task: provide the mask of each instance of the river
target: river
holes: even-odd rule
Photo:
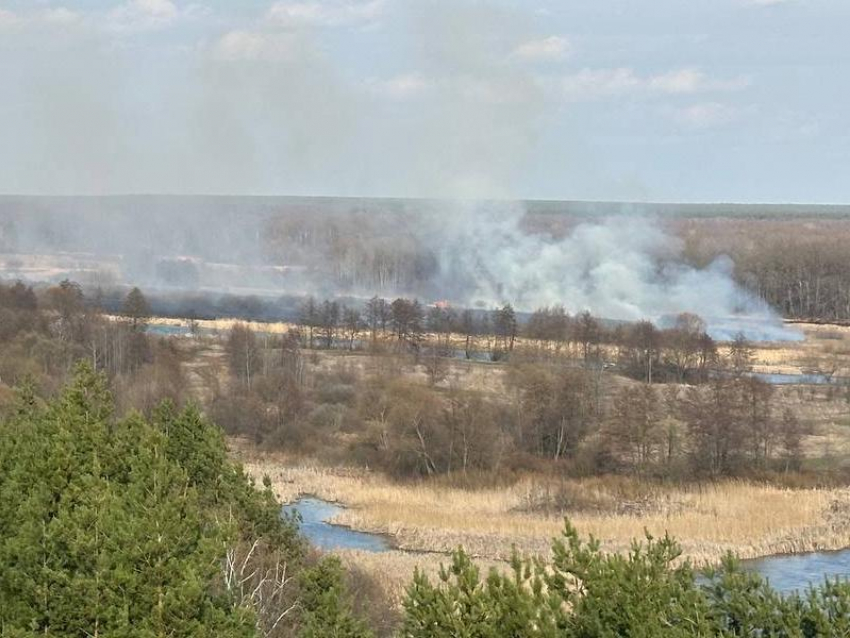
[[[772,556],[743,561],[742,566],[746,569],[758,573],[767,579],[773,588],[782,593],[797,591],[804,593],[810,586],[822,584],[826,578],[847,580],[850,576],[850,549],[836,551]]]
[[[811,585],[821,584],[827,576],[832,579],[838,577],[844,579],[850,577],[850,549],[832,552],[817,552],[794,555],[781,555],[743,561],[742,565],[744,569],[758,573],[765,577],[775,589],[783,593],[789,593],[796,590],[803,592]],[[297,511],[302,519],[302,531],[311,543],[322,550],[352,549],[373,552],[383,552],[391,550],[392,546],[387,537],[355,530],[328,522],[344,510],[342,506],[312,497],[306,497],[284,507],[285,512]]]
[[[313,545],[323,550],[352,549],[374,552],[383,552],[391,549],[390,543],[385,536],[357,531],[344,526],[332,524],[328,522],[345,509],[339,505],[311,497],[304,497],[292,504],[284,506],[283,511],[289,513],[296,511],[300,515],[302,532]]]

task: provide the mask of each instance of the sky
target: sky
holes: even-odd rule
[[[314,195],[701,202],[850,203],[850,91],[850,2],[843,0],[228,0],[0,0],[0,194],[105,194],[120,193]]]

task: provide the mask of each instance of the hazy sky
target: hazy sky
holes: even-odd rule
[[[0,0],[0,193],[191,193],[445,196],[692,201],[850,202],[850,3],[845,0],[527,0],[476,2],[469,0],[80,0]]]

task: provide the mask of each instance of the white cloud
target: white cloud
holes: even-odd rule
[[[267,47],[266,35],[261,33],[245,31],[232,31],[221,36],[214,46],[213,52],[215,57],[226,60],[249,59],[254,59],[260,56]]]
[[[179,11],[176,5],[170,0],[132,0],[131,5],[142,14],[154,19],[169,21],[178,17]]]
[[[746,88],[750,83],[749,79],[742,77],[735,78],[728,80],[719,80],[710,78],[701,71],[693,68],[685,68],[649,78],[648,83],[649,88],[661,92],[673,94],[688,94],[717,91],[732,91]]]
[[[109,13],[107,21],[108,27],[117,31],[132,31],[162,28],[170,26],[179,20],[203,12],[202,6],[195,4],[188,5],[184,8],[179,7],[173,0],[128,0],[126,3],[116,8]]]
[[[334,27],[375,24],[381,17],[385,8],[385,0],[370,0],[366,1],[344,0],[328,0],[322,1],[293,2],[287,1],[276,2],[269,10],[267,14],[267,21],[277,27],[295,28],[307,26],[316,27]]]
[[[540,95],[538,84],[531,78],[526,78],[510,76],[477,78],[468,76],[461,76],[450,80],[448,88],[464,100],[473,103],[489,105],[527,105],[533,103]]]
[[[31,11],[19,14],[0,8],[0,29],[9,28],[17,28],[30,29],[44,24],[65,26],[82,22],[83,16],[76,12],[63,7],[54,7],[41,10]]]
[[[570,52],[570,46],[569,42],[566,38],[559,36],[550,36],[542,39],[530,40],[520,45],[514,50],[514,54],[518,57],[533,60],[556,60],[564,58]]]
[[[521,103],[530,99],[530,94],[536,86],[517,82],[512,78],[483,78],[460,74],[455,76],[448,75],[434,78],[425,77],[418,73],[404,73],[385,79],[370,79],[365,82],[366,87],[379,97],[400,101],[424,96],[439,91],[440,99],[455,102],[459,100],[471,103],[495,105],[499,104],[504,105]]]
[[[636,75],[632,69],[626,68],[618,68],[614,69],[583,69],[577,73],[561,78],[561,89],[565,98],[573,100],[595,99],[623,94],[640,89],[644,83],[642,79]]]
[[[310,27],[334,27],[375,24],[383,10],[385,0],[356,1],[348,0],[318,1],[309,0],[305,1],[278,1],[269,8],[262,23],[251,29],[230,31],[219,38],[210,49],[212,56],[220,60],[279,60],[292,59],[298,55],[297,48],[304,44],[300,30]],[[414,76],[400,76],[386,81],[370,81],[373,90],[399,98],[418,89]]]
[[[78,22],[82,19],[81,15],[64,7],[48,8],[41,14],[44,21],[55,24],[73,24]]]
[[[179,16],[179,11],[176,5],[170,0],[130,0],[128,3],[115,10],[115,16],[131,20],[135,20],[150,21],[160,23],[168,23],[173,21]]]
[[[372,90],[380,95],[399,100],[408,99],[422,94],[433,88],[433,82],[423,77],[417,73],[404,73],[385,80],[370,80],[367,83]]]
[[[446,74],[435,76],[425,76],[417,72],[409,72],[386,78],[369,78],[363,84],[364,88],[379,98],[397,101],[402,101],[423,98],[436,98],[440,104],[469,105],[475,108],[490,107],[497,105],[504,107],[533,104],[537,100],[544,100],[543,85],[532,77],[521,77],[516,75],[483,77],[466,74]]]
[[[679,123],[690,128],[705,129],[729,124],[742,118],[748,110],[717,102],[707,102],[692,105],[681,109],[673,109],[672,114],[673,118]]]
[[[631,68],[624,67],[612,69],[586,69],[560,78],[560,90],[567,99],[575,101],[590,100],[629,94],[644,94],[689,95],[705,93],[735,91],[749,87],[749,79],[741,77],[728,80],[711,78],[699,70],[689,68],[676,70],[653,76],[640,76]]]
[[[254,31],[236,30],[227,33],[217,40],[212,49],[213,58],[226,61],[253,60],[278,60],[290,57],[293,53],[296,45],[291,36],[284,34]]]

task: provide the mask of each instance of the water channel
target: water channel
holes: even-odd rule
[[[380,535],[357,531],[344,526],[331,524],[329,521],[342,512],[344,508],[336,504],[311,497],[306,497],[283,507],[285,513],[298,512],[301,518],[301,531],[314,546],[324,550],[347,549],[363,550],[373,552],[383,552],[391,549],[388,539]]]
[[[773,588],[783,593],[798,591],[802,593],[812,585],[823,584],[825,577],[850,579],[850,549],[838,551],[774,556],[744,561],[742,565],[744,569],[756,572],[767,578]],[[306,497],[284,507],[285,512],[298,511],[302,520],[301,529],[312,545],[325,550],[352,549],[373,552],[383,552],[391,550],[392,546],[385,536],[358,531],[328,522],[344,510],[342,506],[312,497]]]

